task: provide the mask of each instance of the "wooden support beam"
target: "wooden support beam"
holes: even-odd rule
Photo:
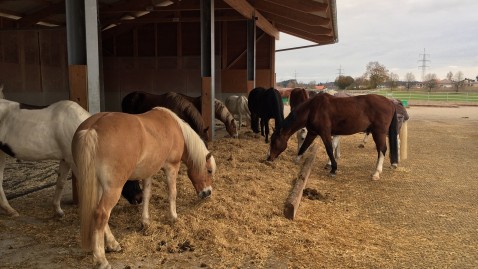
[[[19,26],[22,27],[28,27],[34,25],[45,18],[46,18],[52,15],[59,14],[64,14],[65,12],[65,4],[64,0],[54,4],[52,4],[34,13],[30,14],[27,15],[17,21]]]
[[[291,19],[279,16],[272,13],[264,12],[262,13],[268,18],[273,20],[274,22],[289,26],[289,27],[304,31],[313,34],[323,34],[327,35],[331,33],[331,30],[330,23],[327,25],[311,25],[305,24],[300,21],[291,20]]]
[[[287,219],[293,220],[295,218],[303,193],[303,191],[307,183],[313,163],[316,157],[319,148],[319,144],[315,143],[312,148],[308,150],[309,153],[304,162],[301,168],[299,175],[298,175],[294,186],[289,196],[286,201],[284,210],[284,214]]]
[[[255,8],[256,8],[260,11],[262,11],[292,20],[308,25],[312,25],[315,26],[320,25],[324,26],[325,25],[329,25],[331,21],[330,19],[325,17],[313,15],[308,13],[304,13],[296,10],[284,8],[283,6],[262,0],[256,0],[255,4]],[[269,18],[273,20],[275,18]]]
[[[278,4],[288,9],[290,9],[297,10],[302,12],[309,13],[326,12],[328,8],[328,4],[326,3],[322,3],[314,1],[308,0],[264,0],[269,2]]]
[[[332,35],[332,31],[330,35],[317,35],[313,34],[290,27],[286,25],[280,24],[276,24],[277,28],[281,31],[285,33],[293,35],[307,40],[321,44],[321,45],[326,44],[330,44],[335,43],[334,37]]]
[[[242,0],[223,0],[225,2],[245,17],[249,19],[256,17],[257,19],[256,25],[265,32],[269,35],[274,37],[277,41],[279,38],[279,31],[258,11],[246,1]]]

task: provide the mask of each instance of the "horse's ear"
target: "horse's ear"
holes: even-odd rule
[[[209,152],[206,157],[206,161],[208,161],[212,156],[213,155]]]

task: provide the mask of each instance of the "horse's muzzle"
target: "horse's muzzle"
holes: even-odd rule
[[[207,187],[198,193],[198,196],[202,199],[204,199],[210,197],[212,193],[212,187],[208,186],[210,187]]]

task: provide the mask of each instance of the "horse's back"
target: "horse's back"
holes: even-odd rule
[[[313,111],[313,115],[312,120],[317,128],[328,128],[330,127],[333,135],[348,135],[360,132],[364,132],[370,128],[381,128],[387,131],[395,111],[392,103],[385,97],[378,95],[372,94],[356,96],[345,98],[337,97],[325,94],[321,94],[308,101],[306,107],[300,109],[309,109]]]
[[[71,160],[71,143],[74,132],[81,123],[91,115],[76,103],[72,101],[64,100],[52,104],[43,108],[33,109],[31,107],[27,109],[21,107],[19,103],[8,101],[2,101],[2,106],[8,105],[9,110],[4,113],[1,123],[0,134],[0,139],[4,144],[8,144],[12,152],[13,157],[24,160],[55,160],[66,159],[69,163]]]
[[[289,102],[291,109],[291,110],[295,109],[298,105],[308,100],[309,96],[306,90],[302,88],[295,88],[290,92]]]
[[[151,176],[159,170],[166,159],[171,158],[180,159],[181,154],[177,152],[172,152],[173,148],[170,145],[177,142],[179,137],[182,137],[180,128],[173,118],[162,111],[153,108],[153,110],[137,115],[117,112],[106,112],[98,113],[89,118],[80,125],[73,140],[73,144],[78,145],[80,137],[79,134],[85,131],[94,130],[97,136],[98,145],[96,153],[102,161],[98,165],[103,165],[107,164],[108,167],[120,167],[124,170],[123,175],[132,179],[142,179]]]

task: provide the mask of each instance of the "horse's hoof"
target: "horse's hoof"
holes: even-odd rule
[[[395,163],[391,165],[392,170],[393,169],[397,169],[398,168],[398,164]]]
[[[373,175],[372,178],[373,181],[376,181],[380,179],[379,175]]]
[[[64,211],[60,209],[59,211],[57,210],[55,210],[55,216],[58,218],[63,218],[65,215]]]
[[[111,265],[106,261],[106,262],[100,264],[96,264],[94,267],[94,269],[111,269]]]
[[[329,173],[329,176],[333,178],[337,177],[336,176],[336,173]]]
[[[116,242],[111,246],[107,246],[106,248],[106,252],[120,252],[122,249],[118,242]]]

